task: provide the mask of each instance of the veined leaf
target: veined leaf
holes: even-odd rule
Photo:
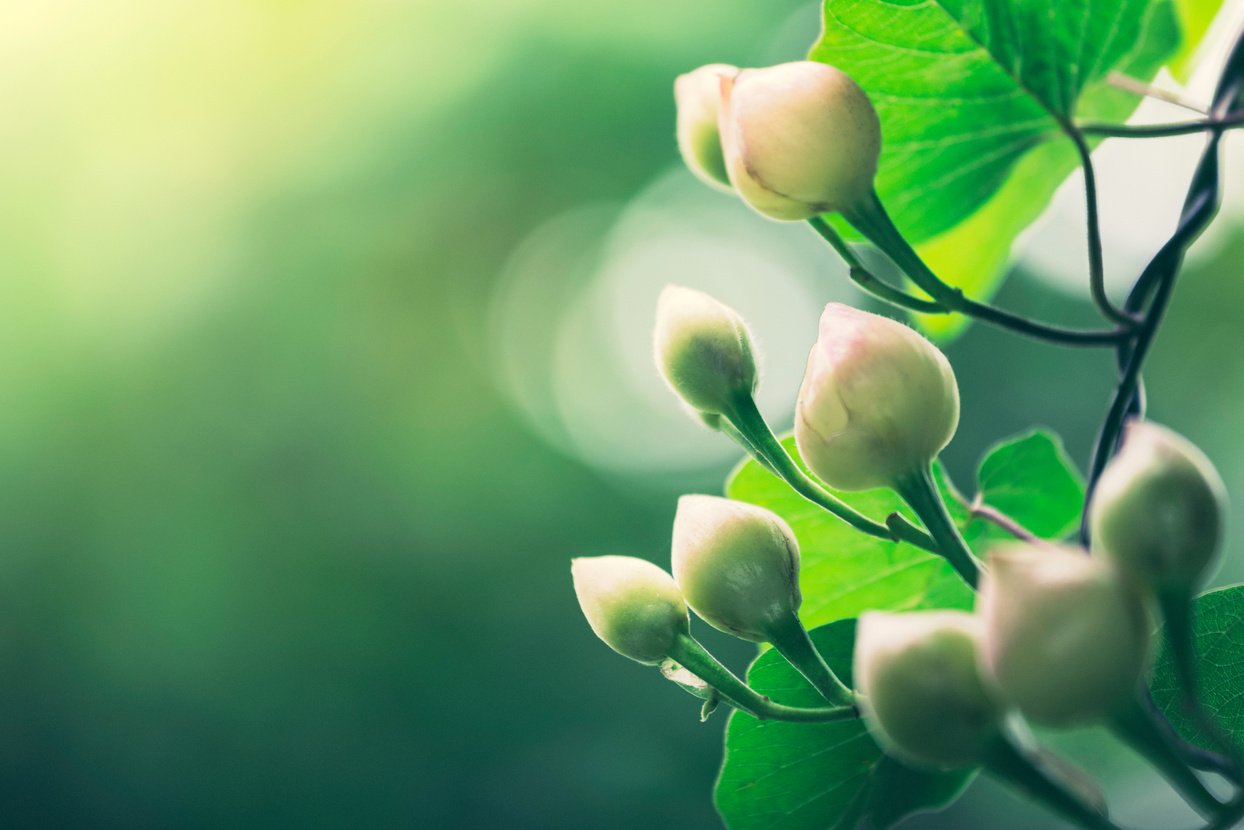
[[[1195,603],[1195,646],[1198,662],[1201,701],[1208,713],[1238,745],[1244,744],[1244,664],[1244,584],[1204,593]],[[1215,744],[1188,719],[1178,701],[1178,687],[1169,653],[1163,646],[1156,660],[1151,687],[1155,702],[1185,737],[1209,749]]]
[[[822,34],[809,55],[851,73],[870,95],[881,119],[885,139],[876,187],[898,225],[942,278],[980,299],[989,296],[1006,267],[1015,237],[1044,211],[1057,188],[1076,167],[1079,159],[1063,128],[1074,120],[1125,121],[1140,99],[1106,83],[1111,71],[1148,81],[1180,49],[1180,26],[1170,0],[824,0]],[[964,319],[951,315],[919,318],[933,334],[951,335],[961,328]]]

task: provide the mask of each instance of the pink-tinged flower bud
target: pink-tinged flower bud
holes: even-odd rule
[[[744,69],[734,76],[722,77],[721,141],[731,184],[748,204],[763,215],[780,220],[803,220],[818,214],[842,210],[861,201],[871,192],[882,141],[879,119],[865,92],[844,72],[819,62],[800,61],[759,69]]]
[[[795,434],[800,455],[812,471],[833,488],[859,490],[890,485],[925,468],[949,442],[959,422],[959,394],[954,374],[945,356],[926,339],[902,323],[840,304],[829,304],[821,315],[818,339],[810,354],[796,409]]]
[[[1121,450],[1103,472],[1090,504],[1091,529],[1095,547],[1116,564],[1120,571],[1148,590],[1191,595],[1205,582],[1215,562],[1221,543],[1226,500],[1225,487],[1213,464],[1198,448],[1171,430],[1150,422],[1134,421],[1127,425]]]
[[[1049,545],[1016,544],[993,551],[976,603],[983,622],[982,674],[996,687],[1000,698],[1034,722],[1056,727],[1090,722],[1109,716],[1135,694],[1148,662],[1151,626],[1141,601],[1110,564],[1073,549]]]
[[[689,633],[689,614],[682,595],[671,576],[656,565],[638,558],[622,556],[575,558],[572,562],[572,575],[576,594],[583,612],[596,635],[619,654],[644,664],[655,665],[666,659],[677,636]]]
[[[924,611],[904,613],[868,612],[859,617],[855,646],[853,675],[866,724],[877,742],[890,754],[914,766],[946,769],[980,763],[989,744],[998,735],[1003,711],[979,676],[978,659],[980,632],[979,619],[959,611]]]
[[[756,642],[770,641],[775,628],[795,616],[802,600],[798,586],[799,556],[797,542],[789,526],[774,513],[754,505],[706,495],[691,495],[680,498],[673,527],[672,562],[673,575],[688,604],[702,619],[722,631]]]
[[[742,317],[732,309],[704,293],[671,284],[663,290],[658,301],[654,339],[654,356],[659,371],[672,390],[711,427],[715,419],[702,416],[728,415],[741,397],[750,397],[756,388],[758,375],[750,333]]]
[[[731,189],[724,159],[719,128],[719,117],[722,97],[721,79],[737,75],[739,68],[724,64],[709,64],[677,77],[674,87],[677,112],[676,130],[678,147],[685,164],[696,176],[709,185],[727,191]]]

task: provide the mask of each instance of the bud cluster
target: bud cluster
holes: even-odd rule
[[[1186,600],[1204,580],[1219,546],[1224,498],[1221,480],[1205,456],[1185,439],[1156,424],[1136,422],[1128,427],[1120,454],[1104,471],[1089,519],[1096,545],[1093,555],[1081,549],[1043,543],[1017,543],[993,549],[971,621],[928,612],[899,615],[867,614],[861,618],[855,657],[855,676],[874,735],[900,757],[937,766],[969,762],[973,744],[959,724],[919,720],[919,712],[953,713],[1016,710],[1034,723],[1058,727],[1124,719],[1140,688],[1150,662],[1155,624],[1151,610],[1183,607],[1152,601],[1180,591]],[[976,651],[971,672],[963,655],[970,645]]]
[[[958,427],[960,402],[956,377],[945,355],[912,328],[885,317],[833,303],[825,307],[796,403],[794,434],[800,457],[819,481],[842,491],[894,488],[925,524],[918,537],[893,535],[942,554],[979,593],[973,611],[868,612],[859,618],[852,671],[860,697],[846,693],[845,702],[858,707],[881,747],[911,765],[944,769],[984,763],[1007,741],[1007,723],[1016,712],[1035,724],[1057,727],[1126,720],[1150,665],[1157,610],[1171,620],[1209,576],[1223,536],[1224,487],[1208,459],[1186,440],[1157,424],[1130,423],[1118,454],[1101,475],[1087,520],[1093,551],[1031,540],[995,547],[984,570],[962,540],[928,474]],[[773,644],[831,703],[844,703],[841,684],[817,653],[800,622],[799,545],[791,528],[778,515],[758,506],[702,494],[680,498],[673,525],[670,574],[640,559],[612,556],[575,560],[572,569],[579,602],[594,632],[615,651],[641,663],[678,668],[690,637],[688,608],[714,628],[746,640]],[[866,95],[850,78],[830,66],[804,61],[755,70],[713,63],[676,81],[678,147],[693,173],[715,187],[731,189],[762,214],[787,221],[850,209],[870,195],[880,149],[880,125]],[[740,314],[703,292],[670,285],[659,297],[653,347],[657,370],[694,417],[732,437],[802,495],[866,532],[879,534],[866,518],[835,511],[827,491],[787,457],[754,406],[759,374],[752,335]],[[726,700],[746,699],[735,678]],[[705,673],[707,700],[720,691]]]
[[[766,643],[796,615],[802,600],[798,583],[799,553],[794,534],[780,517],[764,508],[713,496],[693,495],[680,498],[674,522],[671,554],[673,577],[647,561],[628,557],[609,556],[575,559],[571,570],[580,603],[595,633],[616,651],[641,663],[657,663],[669,656],[670,646],[679,634],[687,634],[687,607],[715,628],[747,640]]]
[[[820,62],[799,61],[758,69],[744,69],[713,63],[678,78],[675,84],[678,147],[688,168],[700,178],[715,187],[732,187],[746,203],[760,213],[774,219],[790,221],[847,209],[865,199],[872,189],[881,145],[880,121],[866,94],[846,73]]]

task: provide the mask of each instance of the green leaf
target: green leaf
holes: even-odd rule
[[[1062,539],[1079,526],[1085,492],[1084,481],[1056,435],[1040,428],[996,443],[987,453],[978,470],[978,500],[1009,517],[1034,534],[1044,539]]]
[[[1244,584],[1204,593],[1195,603],[1195,649],[1198,656],[1201,701],[1208,712],[1237,745],[1244,743],[1244,662]],[[1214,744],[1183,713],[1178,700],[1178,688],[1169,652],[1163,645],[1155,663],[1151,688],[1156,703],[1185,738],[1210,749]]]
[[[943,559],[912,546],[865,535],[798,495],[774,475],[750,459],[739,466],[726,482],[725,494],[730,498],[762,506],[779,514],[792,528],[800,545],[802,605],[800,615],[808,627],[853,617],[866,610],[902,610],[922,608],[971,608],[974,595]],[[863,513],[880,521],[897,510],[911,517],[911,513],[891,490],[880,489],[860,492],[831,491],[841,499]],[[781,442],[802,467],[793,437],[787,436]],[[957,498],[951,501],[952,515],[961,522],[966,516]],[[945,477],[939,473],[939,479],[945,487]]]
[[[1114,70],[1148,81],[1179,47],[1179,28],[1170,0],[1079,0],[1062,4],[1043,0],[823,0],[823,32],[809,57],[834,65],[851,74],[870,95],[881,119],[885,142],[876,186],[897,224],[943,278],[973,296],[986,297],[997,284],[1017,235],[1040,214],[1079,160],[1063,129],[1071,120],[1124,121],[1140,100],[1106,83]],[[964,322],[951,315],[920,320],[937,333],[954,333]]]
[[[1173,75],[1182,82],[1186,82],[1195,68],[1201,43],[1222,6],[1222,0],[1174,0],[1175,10],[1183,37],[1179,50],[1169,63]]]
[[[859,825],[884,830],[911,813],[946,806],[960,794],[974,773],[970,770],[934,774],[912,770],[883,754],[860,720],[822,724],[797,724],[760,720],[737,711],[731,715],[726,732],[726,756],[715,790],[715,803],[730,830],[852,830]],[[775,652],[769,651],[759,656],[748,672],[748,682],[756,690],[788,705],[824,705],[817,693]],[[812,631],[812,638],[829,664],[845,681],[850,682],[855,621],[845,620]]]

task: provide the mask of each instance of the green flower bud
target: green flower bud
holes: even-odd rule
[[[978,665],[980,630],[978,618],[959,611],[923,611],[905,613],[867,612],[859,617],[855,646],[853,675],[865,721],[872,734],[888,753],[911,765],[945,769],[981,763],[990,742],[999,734],[1003,711],[979,676]]]
[[[847,491],[894,485],[899,480],[925,468],[949,442],[957,427],[959,415],[958,387],[950,363],[934,345],[907,326],[884,317],[835,303],[827,305],[820,320],[819,337],[811,352],[797,404],[794,433],[801,456],[813,472],[831,486]]]
[[[763,215],[780,220],[804,220],[820,213],[839,211],[864,199],[871,192],[881,146],[880,121],[866,94],[846,73],[819,62],[800,61],[759,69],[744,69],[734,76],[722,77],[721,141],[731,184],[747,203]]]
[[[654,356],[660,373],[673,391],[710,426],[716,420],[702,416],[728,415],[739,397],[753,395],[758,381],[758,374],[750,334],[744,321],[735,311],[702,292],[670,284],[663,290],[658,301],[654,341]]]
[[[1134,421],[1127,425],[1120,453],[1106,467],[1095,490],[1090,509],[1091,528],[1096,547],[1126,575],[1148,590],[1190,595],[1204,583],[1213,567],[1222,537],[1226,499],[1224,483],[1208,458],[1190,442],[1168,429],[1150,422]]]
[[[571,563],[574,587],[583,612],[596,635],[619,654],[644,664],[655,665],[666,659],[677,636],[689,633],[689,614],[683,597],[670,575],[654,564],[638,558],[621,556],[575,558]]]
[[[992,552],[976,604],[984,626],[981,672],[996,687],[1000,698],[1036,723],[1059,726],[1090,722],[1112,714],[1134,695],[1148,661],[1151,627],[1142,603],[1110,565],[1076,550],[1058,546],[1014,544]]]
[[[795,616],[802,600],[798,584],[799,556],[797,542],[789,526],[775,514],[760,507],[723,498],[701,495],[691,495],[680,498],[673,527],[672,558],[674,578],[691,608],[712,627],[756,643],[769,641],[775,628]]]
[[[723,77],[732,77],[740,71],[737,67],[724,64],[708,64],[677,78],[674,87],[677,110],[677,141],[682,158],[690,170],[705,183],[722,190],[731,190],[724,159],[719,128],[719,118],[722,97],[721,82]]]

